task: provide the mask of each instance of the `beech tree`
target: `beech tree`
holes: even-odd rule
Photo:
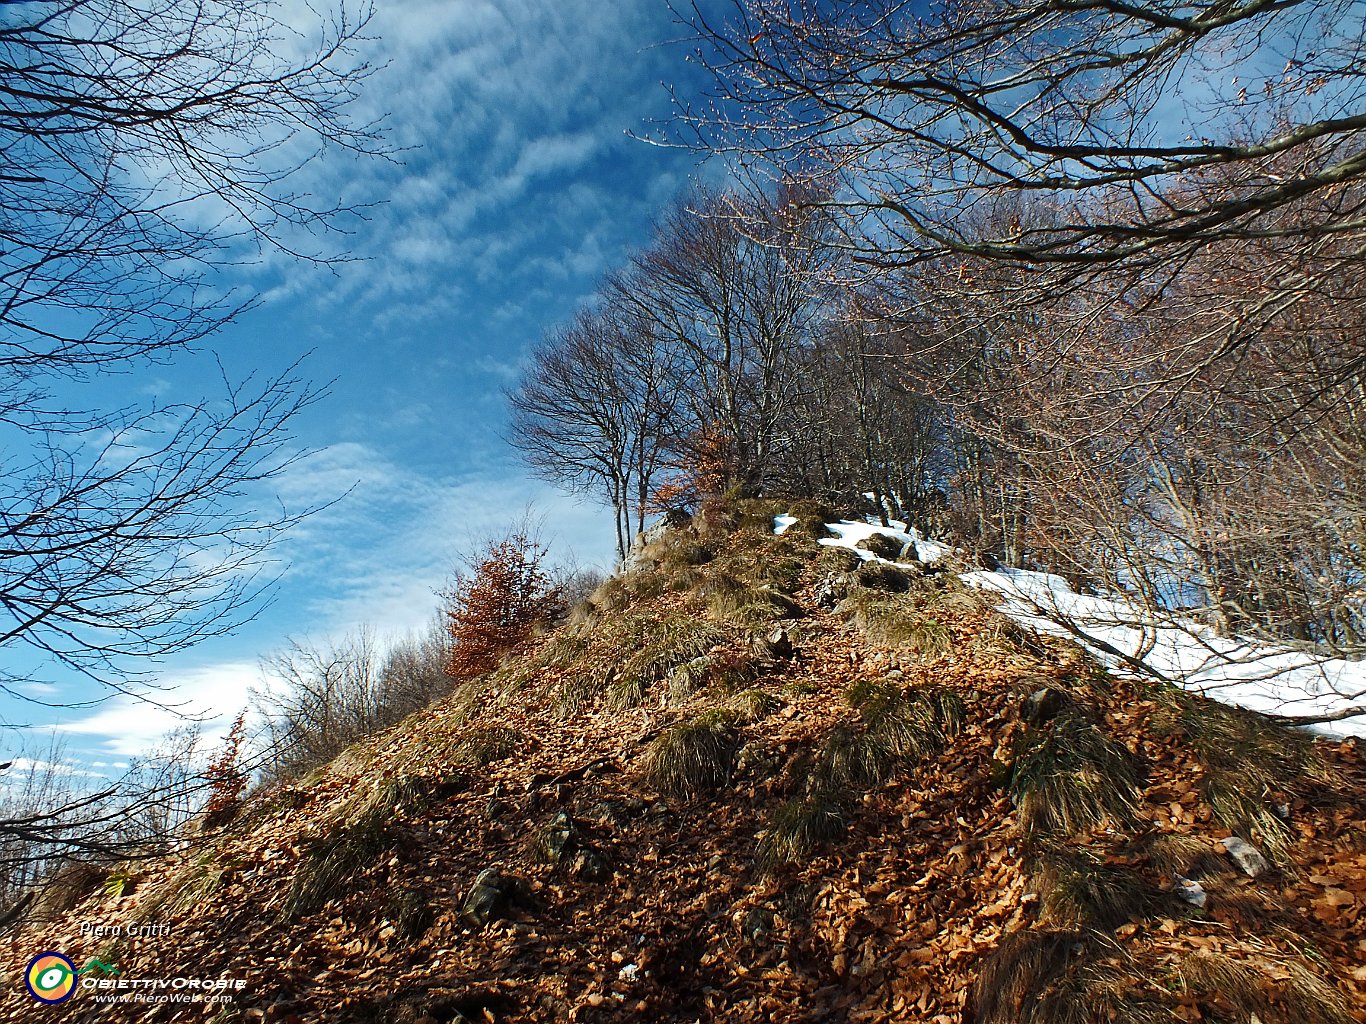
[[[635,533],[643,529],[651,496],[668,459],[682,406],[677,353],[661,342],[647,321],[606,303],[596,310],[581,312],[567,328],[553,332],[529,357],[527,369],[507,396],[513,415],[507,439],[539,476],[572,491],[598,495],[613,509],[617,557],[624,560]]]
[[[544,563],[547,547],[536,538],[526,524],[511,529],[503,538],[489,542],[481,552],[470,555],[468,571],[458,574],[447,596],[446,614],[451,646],[447,673],[458,681],[493,671],[504,656],[529,640],[535,627],[563,609],[561,595]]]
[[[717,86],[708,103],[684,105],[678,124],[691,141],[788,174],[820,176],[852,278],[889,293],[888,314],[939,340],[919,352],[909,374],[948,410],[960,434],[954,451],[969,456],[958,497],[978,506],[979,534],[998,516],[997,553],[1011,562],[1065,568],[1144,595],[1153,611],[1191,611],[1217,628],[1348,652],[1359,649],[1362,596],[1359,407],[1362,383],[1360,267],[1366,251],[1362,6],[1344,0],[1075,2],[976,0],[927,7],[899,0],[837,5],[791,0],[736,0],[727,19],[689,12]]]
[[[1301,231],[1316,238],[1355,233],[1360,229],[1360,192],[1343,187],[1366,174],[1360,142],[1363,11],[1349,0],[1160,0],[976,1],[930,6],[899,0],[832,5],[801,0],[735,0],[730,19],[710,19],[694,6],[689,15],[718,86],[710,104],[686,104],[681,122],[714,148],[779,159],[789,174],[798,165],[839,172],[844,189],[833,201],[868,219],[855,247],[879,267],[963,254],[1080,268],[1129,260],[1146,267],[1169,264],[1217,239],[1280,238],[1277,214],[1292,206],[1302,213]],[[960,215],[1025,195],[1048,204],[1046,220],[1007,218],[990,231]]]
[[[802,385],[799,368],[803,351],[810,348],[830,295],[820,218],[805,203],[810,189],[783,188],[770,198],[698,193],[675,205],[661,221],[653,245],[635,256],[626,269],[608,280],[603,299],[647,325],[656,342],[677,354],[671,364],[681,376],[674,386],[681,415],[674,434],[683,449],[691,437],[704,444],[712,456],[717,439],[724,439],[728,463],[719,486],[757,495],[781,457],[785,440],[781,427]]]

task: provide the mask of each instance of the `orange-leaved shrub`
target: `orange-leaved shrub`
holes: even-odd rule
[[[452,650],[446,672],[455,679],[470,678],[494,670],[506,654],[528,641],[538,623],[552,618],[564,609],[560,589],[543,566],[547,548],[523,529],[514,530],[502,539],[490,543],[480,560],[471,563],[471,571],[458,575],[448,595],[447,618]]]
[[[250,778],[242,765],[242,746],[245,739],[245,721],[247,712],[243,710],[235,719],[224,739],[223,746],[206,767],[203,777],[208,786],[209,794],[204,810],[206,824],[213,825],[232,817]]]

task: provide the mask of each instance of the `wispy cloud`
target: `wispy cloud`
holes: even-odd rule
[[[654,73],[661,56],[651,47],[669,28],[665,5],[606,5],[588,0],[570,0],[552,5],[530,0],[465,0],[459,4],[418,2],[382,6],[372,27],[377,38],[365,55],[383,66],[361,98],[360,118],[383,117],[399,157],[396,164],[329,159],[304,170],[308,191],[362,203],[384,202],[366,223],[358,224],[350,244],[366,261],[342,268],[336,287],[327,289],[321,302],[384,311],[393,327],[396,299],[414,323],[425,319],[429,304],[451,307],[446,288],[503,275],[537,276],[545,267],[524,265],[525,239],[548,232],[593,240],[563,261],[568,272],[599,274],[618,246],[605,243],[604,227],[619,219],[622,206],[649,200],[634,188],[623,191],[584,173],[599,163],[622,164],[625,155],[654,164],[676,189],[678,162],[624,138],[644,117],[667,115],[669,102]],[[267,293],[274,301],[314,291],[310,278],[269,259],[258,270],[277,279]],[[640,192],[654,192],[654,181],[638,183]]]
[[[248,704],[248,691],[259,683],[259,671],[255,661],[236,661],[178,670],[160,681],[167,687],[164,705],[120,695],[112,698],[90,714],[59,724],[55,728],[61,733],[84,738],[83,747],[93,754],[109,756],[141,756],[153,749],[165,734],[191,721],[201,721],[206,744],[211,745],[226,732],[232,717]]]

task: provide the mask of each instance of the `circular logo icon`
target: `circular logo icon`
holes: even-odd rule
[[[38,1001],[50,1004],[59,1003],[69,998],[74,991],[76,983],[76,967],[68,957],[56,952],[43,952],[31,960],[26,971],[26,983],[29,993]]]

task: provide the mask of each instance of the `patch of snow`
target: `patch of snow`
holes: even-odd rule
[[[1155,617],[1125,600],[1121,595],[1093,596],[1076,594],[1062,577],[1046,573],[1004,569],[962,573],[963,582],[1000,593],[1005,599],[998,609],[1024,626],[1079,641],[1113,671],[1133,673],[1132,662],[1140,662],[1156,674],[1191,691],[1222,702],[1265,713],[1306,718],[1328,718],[1366,705],[1366,663],[1319,657],[1307,652],[1276,648],[1239,638],[1219,637],[1210,628],[1176,615]],[[1323,734],[1366,736],[1366,713],[1310,727]]]
[[[797,518],[788,514],[774,516],[774,526],[773,531],[775,535],[782,535],[789,528],[797,523]]]
[[[843,520],[837,523],[824,524],[838,536],[818,540],[821,545],[848,548],[865,561],[892,562],[854,545],[875,534],[883,534],[904,544],[913,543],[916,556],[921,562],[930,563],[936,562],[951,553],[951,548],[938,542],[923,538],[916,529],[901,521],[891,520],[888,528],[879,524],[859,521]]]

